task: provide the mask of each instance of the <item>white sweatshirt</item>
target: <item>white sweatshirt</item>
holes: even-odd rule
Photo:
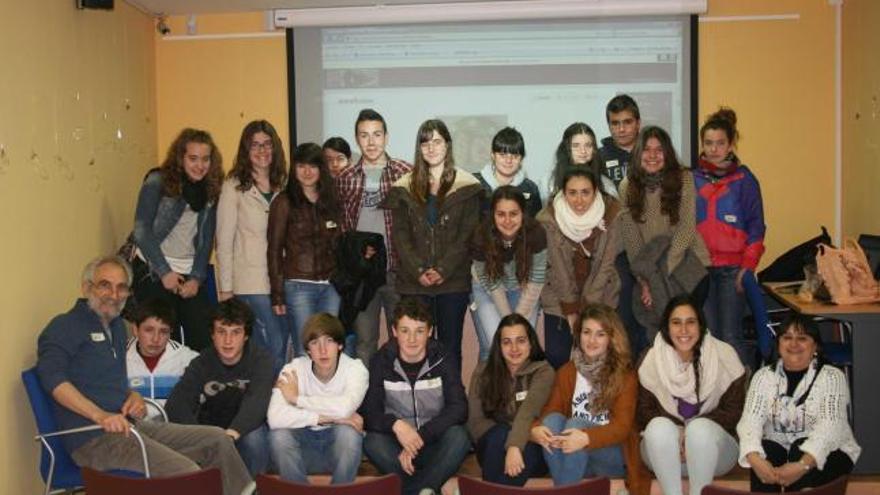
[[[282,368],[280,379],[286,371],[294,371],[297,377],[299,394],[295,405],[288,402],[278,388],[273,389],[267,416],[268,424],[271,429],[312,427],[321,428],[318,424],[319,415],[336,419],[347,418],[353,414],[361,404],[367,390],[369,377],[367,369],[359,359],[353,359],[340,352],[336,374],[326,383],[321,382],[313,372],[311,359],[306,356],[296,358]]]

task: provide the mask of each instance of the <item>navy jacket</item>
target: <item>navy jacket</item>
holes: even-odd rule
[[[99,317],[88,305],[86,299],[79,299],[70,311],[54,318],[38,337],[38,352],[37,371],[43,389],[51,396],[52,391],[63,382],[69,382],[84,396],[102,409],[109,412],[119,412],[130,392],[126,372],[126,349],[127,335],[123,320],[116,317],[105,330]],[[54,410],[59,429],[69,429],[95,424],[90,420],[60,405]],[[102,430],[63,436],[63,443],[68,452],[72,452],[93,438],[102,435]]]
[[[414,386],[410,384],[398,359],[399,351],[396,341],[392,340],[385,344],[373,357],[370,363],[370,378],[368,391],[361,407],[361,412],[366,430],[393,435],[392,426],[399,418],[418,430],[425,443],[431,443],[439,439],[448,428],[454,425],[463,425],[467,419],[468,405],[458,366],[453,356],[444,352],[441,345],[435,340],[428,340],[427,357]]]

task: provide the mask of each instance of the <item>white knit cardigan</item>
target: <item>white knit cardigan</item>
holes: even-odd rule
[[[805,427],[802,433],[786,433],[775,430],[773,414],[774,403],[777,399],[777,390],[786,390],[786,378],[776,373],[774,364],[760,369],[752,379],[741,418],[737,426],[740,448],[739,464],[744,467],[750,467],[746,456],[753,451],[766,458],[761,442],[765,438],[788,448],[796,441],[804,437],[808,439],[800,446],[801,451],[808,453],[816,460],[818,469],[823,469],[828,454],[836,450],[843,450],[855,464],[862,450],[855,441],[847,416],[847,406],[849,402],[849,391],[845,375],[838,369],[828,364],[822,367],[805,402]],[[808,386],[803,383],[797,387]]]

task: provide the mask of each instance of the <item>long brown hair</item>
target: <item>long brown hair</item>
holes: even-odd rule
[[[440,185],[437,195],[438,204],[442,204],[444,198],[455,180],[455,164],[453,156],[453,145],[450,132],[444,122],[438,119],[431,119],[422,123],[418,130],[415,146],[415,156],[410,185],[410,193],[421,205],[426,203],[430,188],[430,175],[429,166],[425,160],[421,151],[421,145],[431,140],[435,130],[446,143],[446,153]]]
[[[215,203],[219,197],[223,180],[222,157],[210,134],[206,131],[185,127],[172,143],[167,152],[166,157],[160,167],[160,172],[162,176],[162,188],[164,195],[172,197],[179,197],[182,193],[182,184],[186,176],[183,163],[188,143],[199,143],[208,145],[211,149],[210,166],[205,178],[208,199],[210,203]]]
[[[599,179],[595,185],[596,192],[605,192],[602,183],[601,178],[606,172],[604,161],[599,158],[598,145],[595,133],[588,124],[581,122],[575,122],[565,129],[562,139],[558,145],[555,153],[556,161],[552,174],[551,187],[552,185],[551,195],[564,189],[564,178],[566,171],[572,168],[585,168],[592,171]],[[574,137],[582,134],[587,135],[592,140],[593,153],[589,162],[581,165],[575,165],[572,160],[571,143]]]
[[[590,410],[595,411],[610,410],[615,398],[621,393],[626,375],[632,370],[632,360],[626,330],[615,309],[603,304],[590,304],[581,311],[572,333],[574,347],[580,351],[580,335],[587,320],[593,320],[600,324],[610,338],[610,342],[605,359],[605,363],[599,373],[598,381],[601,385],[599,395],[590,403]]]
[[[682,194],[682,176],[683,170],[669,136],[662,128],[655,126],[648,126],[641,130],[632,154],[632,160],[627,172],[628,186],[625,202],[632,214],[633,219],[638,222],[644,222],[644,213],[646,190],[646,180],[647,174],[641,166],[642,155],[648,141],[652,138],[659,140],[664,156],[664,166],[660,171],[661,177],[661,212],[669,217],[671,224],[676,225],[679,220],[679,211]]]
[[[491,200],[490,214],[484,221],[483,225],[478,234],[480,238],[479,246],[485,254],[486,266],[486,274],[489,280],[493,282],[500,280],[504,275],[504,247],[502,237],[495,224],[494,213],[498,203],[502,200],[515,201],[521,210],[522,224],[511,247],[514,254],[517,281],[521,284],[526,282],[531,269],[532,257],[530,252],[529,231],[534,231],[536,221],[526,213],[526,201],[522,192],[515,186],[506,185],[497,188],[493,193]]]
[[[528,319],[517,313],[513,313],[501,319],[491,343],[490,352],[484,369],[480,377],[479,391],[484,414],[488,417],[492,417],[497,414],[506,412],[514,397],[514,380],[508,368],[501,351],[502,328],[520,325],[525,328],[530,347],[530,353],[527,363],[545,360],[545,354],[541,347],[536,333]]]
[[[256,133],[262,132],[270,136],[272,148],[272,159],[269,169],[269,177],[270,187],[273,192],[281,189],[287,181],[287,163],[282,143],[274,127],[267,120],[255,120],[246,125],[242,132],[236,156],[234,160],[232,169],[227,173],[227,178],[235,177],[239,182],[237,189],[241,191],[248,191],[253,185],[253,166],[250,159],[250,148]]]

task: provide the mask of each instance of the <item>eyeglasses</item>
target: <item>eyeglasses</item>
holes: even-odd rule
[[[259,142],[251,142],[249,147],[251,151],[263,151],[261,150],[270,151],[273,149],[273,145],[271,141]]]
[[[131,290],[129,285],[125,284],[119,284],[115,286],[109,281],[103,280],[96,283],[92,281],[91,285],[99,294],[106,295],[111,294],[115,290],[119,296],[126,297],[129,295]]]

